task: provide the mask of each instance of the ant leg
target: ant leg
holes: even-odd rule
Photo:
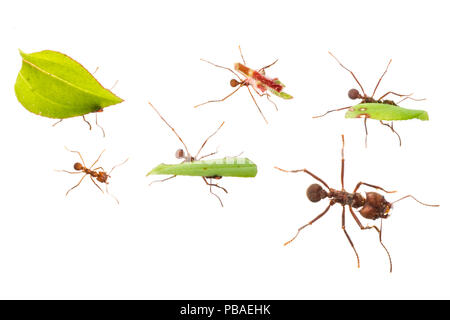
[[[396,193],[396,191],[388,191],[384,189],[381,187],[374,185],[363,182],[359,182],[356,186],[353,192],[354,193],[356,193],[358,189],[359,189],[361,185],[364,185],[375,189],[384,191],[386,193]]]
[[[261,97],[266,96],[267,100],[273,104],[276,110],[277,112],[278,110],[278,108],[275,102],[274,102],[270,99],[270,95],[267,93],[262,94],[258,92],[255,88],[252,87],[252,88],[254,91],[255,92]]]
[[[211,153],[198,158],[197,160],[201,160],[207,157],[217,154],[217,150],[216,152],[213,152]]]
[[[344,191],[344,169],[345,165],[344,152],[344,148],[345,144],[344,139],[344,135],[342,135],[342,141],[341,158],[341,181],[342,191]]]
[[[126,163],[129,159],[128,157],[126,160],[121,163],[116,165],[109,171],[108,176],[111,174],[114,169]]]
[[[330,202],[324,211],[308,223],[299,228],[295,236],[290,240],[284,243],[284,246],[288,245],[296,239],[301,231],[302,230],[306,227],[311,225],[325,215],[329,210],[332,204],[331,205],[331,200]]]
[[[168,180],[172,179],[176,177],[176,175],[173,175],[173,176],[160,180],[156,180],[151,182],[149,185],[150,187],[153,183],[160,182],[164,182]]]
[[[237,89],[236,89],[229,94],[225,97],[221,99],[216,100],[212,100],[199,104],[193,107],[196,108],[203,105],[210,103],[221,102],[225,101],[227,99],[237,92],[237,91],[244,85],[240,84]]]
[[[240,45],[238,46],[240,53],[241,57],[244,64],[245,66],[246,64],[246,62],[243,55]]]
[[[342,67],[350,73],[357,83],[361,89],[364,96],[366,96],[365,92],[361,84],[358,80],[353,72],[342,64],[331,52],[328,52],[340,65]]]
[[[364,227],[354,212],[351,206],[349,204],[349,209],[350,211],[352,216],[360,228],[361,230],[365,230],[374,229],[378,232],[379,236],[379,239],[380,243],[386,252],[388,256],[389,260],[390,268],[390,272],[392,272],[392,261],[391,256],[388,250],[382,241],[382,219],[381,222],[381,226],[379,230],[378,227],[374,226],[368,226]]]
[[[103,127],[98,124],[98,118],[97,113],[98,115],[97,111],[95,114],[95,122],[97,126],[101,129],[103,133],[103,137],[107,136],[105,135],[105,131]]]
[[[89,169],[93,169],[91,168],[98,162],[102,155],[105,151],[104,149],[100,154],[95,162],[91,165]]]
[[[68,195],[70,191],[71,191],[80,185],[81,183],[87,175],[86,173],[75,186],[71,188],[66,192],[66,196]]]
[[[197,158],[201,151],[204,147],[210,138],[212,138],[221,128],[224,124],[224,122],[223,121],[220,125],[211,135],[207,137],[198,151],[194,158],[197,159]]]
[[[278,59],[275,60],[275,61],[268,65],[258,70],[258,72],[264,73],[262,74],[265,75],[265,69],[266,69],[272,66],[278,62]]]
[[[399,97],[405,97],[407,98],[413,95],[413,93],[409,94],[400,94],[390,91],[386,93],[379,98],[378,101],[382,100],[382,99],[391,94]],[[410,98],[413,99],[415,98]],[[424,99],[419,99],[422,100]]]
[[[218,65],[204,59],[200,59],[200,60],[210,64],[216,67],[224,69],[229,71],[235,75],[241,82],[243,81],[237,73],[231,69],[223,66]]]
[[[104,193],[104,192],[101,188],[95,181],[92,177],[91,175],[90,177],[91,181],[93,182],[102,193]]]
[[[425,206],[435,207],[439,207],[441,205],[438,205],[426,204],[418,200],[413,196],[412,195],[408,195],[406,196],[405,196],[391,203],[391,205],[399,201],[403,200],[407,198],[411,198],[415,200],[417,202]]]
[[[205,177],[202,177],[205,182],[207,185],[216,187],[222,190],[226,193],[228,193],[228,192],[225,188],[218,185],[219,184],[214,184],[210,182],[208,183]]]
[[[357,259],[357,265],[359,269],[360,267],[360,261],[359,256],[350,237],[345,228],[345,206],[343,206],[342,217],[342,229],[344,232],[347,238],[350,243],[350,244],[354,251]]]
[[[311,117],[313,118],[318,118],[323,117],[329,113],[339,111],[346,110],[352,107],[342,107],[344,108],[333,109],[335,110],[330,110],[323,114],[316,116]]]
[[[223,204],[223,203],[220,197],[212,191],[212,187],[215,186],[222,189],[227,193],[227,191],[223,188],[219,186],[216,184],[208,183],[205,177],[202,177],[205,182],[210,188],[210,193],[216,197],[219,201],[222,207],[224,207]]]
[[[78,171],[72,172],[65,170],[54,170],[57,172],[63,172],[71,174],[78,174],[83,173],[82,171]]]
[[[380,122],[382,125],[386,126],[391,129],[392,132],[396,134],[399,140],[400,147],[402,145],[402,141],[400,135],[394,130],[393,126],[393,122],[391,122],[391,124],[384,123],[381,119]]]
[[[364,118],[364,122],[365,134],[365,147],[367,148],[368,133],[367,122],[367,118]]]
[[[392,61],[392,59],[389,60],[391,61],[389,61],[387,66],[384,72],[381,77],[380,77],[376,86],[371,97],[372,99],[380,83],[384,76],[387,72],[390,65]]]
[[[93,129],[92,128],[91,124],[87,121],[84,115],[82,117],[83,121],[87,123],[89,127],[89,130]]]
[[[274,167],[274,168],[284,172],[291,173],[305,172],[306,173],[313,177],[315,179],[322,183],[329,191],[331,190],[329,186],[321,179],[317,176],[306,169],[294,170],[285,170],[278,167]]]
[[[253,95],[247,85],[248,92],[250,93],[251,97],[257,108],[259,112],[265,121],[267,125],[268,123],[268,122],[260,108],[255,99]]]
[[[52,127],[54,127],[58,124],[64,120],[65,119],[60,119],[60,120],[53,124]]]
[[[99,69],[99,67],[96,67],[95,71],[91,74],[94,75]]]
[[[100,169],[103,171],[105,171],[103,167],[97,167],[91,170],[96,171]]]
[[[66,150],[73,153],[77,153],[79,156],[81,160],[84,167],[86,167],[86,165],[82,156],[80,152],[76,151],[73,151],[69,149],[66,147],[65,148]]]

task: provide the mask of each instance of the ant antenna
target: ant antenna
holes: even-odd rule
[[[390,65],[392,61],[392,59],[390,59],[386,68],[384,72],[381,77],[380,77],[376,86],[371,97],[372,98],[373,98],[378,87],[385,74],[386,74]]]
[[[243,81],[236,72],[231,69],[230,68],[218,65],[204,59],[199,59],[202,61],[210,64],[216,67],[224,69],[229,71],[235,75],[241,82]]]
[[[84,115],[82,117],[83,121],[87,123],[89,127],[89,130],[93,129],[92,128],[91,124],[87,121]]]
[[[186,145],[184,142],[175,130],[162,116],[159,112],[151,103],[152,102],[148,102],[148,103],[155,111],[159,116],[174,133],[178,138],[181,142],[185,148],[185,149],[189,156],[190,154]]]
[[[351,74],[358,84],[362,91],[364,96],[366,96],[365,92],[361,84],[353,72],[342,64],[330,51],[328,52],[341,66],[342,67],[346,70],[351,73]]]
[[[214,133],[213,133],[208,137],[206,139],[198,151],[194,158],[195,158],[196,160],[199,155],[201,151],[204,147],[210,138],[212,138],[221,128],[224,124],[224,123],[223,121],[217,129],[216,129]]]
[[[391,205],[392,205],[397,202],[398,202],[407,198],[411,198],[415,200],[417,202],[425,206],[435,207],[439,207],[440,205],[427,204],[420,201],[413,196],[412,195],[408,195],[406,196],[405,196],[391,203]]]
[[[116,80],[114,84],[113,85],[109,90],[111,90],[118,84],[119,80]]]
[[[246,64],[246,62],[243,55],[240,45],[238,46],[240,53],[241,57],[244,64],[245,66]]]
[[[121,166],[126,163],[129,159],[128,157],[126,160],[125,160],[121,163],[116,165],[109,171],[108,176],[111,174],[114,169],[120,166]]]

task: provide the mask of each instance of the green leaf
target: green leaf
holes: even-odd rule
[[[351,107],[346,113],[344,118],[369,118],[377,120],[384,120],[388,121],[401,120],[408,120],[416,118],[424,121],[429,120],[428,114],[425,110],[420,110],[408,109],[393,105],[388,104],[374,103],[364,103]]]
[[[178,164],[160,164],[146,175],[170,175],[193,176],[200,176],[211,177],[215,176],[226,177],[255,177],[257,173],[257,166],[252,161],[247,158],[241,158],[234,157],[230,158],[226,158],[220,159],[189,162],[185,162]]]
[[[281,98],[286,99],[291,99],[294,97],[284,92],[278,92],[275,90],[269,88],[269,89],[271,92],[273,94]]]
[[[22,57],[22,67],[18,75],[15,86],[15,90],[16,96],[20,103],[29,111],[42,116],[51,118],[62,119],[84,115],[93,112],[100,111],[106,107],[120,103],[124,101],[105,88],[80,64],[66,55],[55,51],[47,50],[35,53],[27,54],[19,50]]]

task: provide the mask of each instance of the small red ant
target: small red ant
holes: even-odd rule
[[[60,172],[65,172],[71,174],[77,174],[84,173],[84,175],[76,185],[71,188],[66,192],[66,196],[74,189],[80,185],[84,178],[88,176],[98,189],[103,193],[104,193],[103,189],[97,184],[95,180],[98,182],[105,184],[105,189],[107,194],[111,195],[117,202],[119,204],[118,199],[113,195],[109,193],[108,188],[108,183],[109,185],[108,179],[111,178],[110,173],[117,167],[122,165],[128,161],[128,159],[119,164],[114,166],[108,173],[102,168],[104,167],[99,167],[93,168],[94,166],[100,159],[105,150],[102,151],[95,162],[88,168],[87,167],[82,156],[80,152],[69,150],[66,146],[66,150],[78,154],[80,158],[82,163],[76,162],[73,167],[76,171],[74,172],[63,170],[56,170]]]

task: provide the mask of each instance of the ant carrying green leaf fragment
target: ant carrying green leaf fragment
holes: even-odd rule
[[[393,121],[415,119],[424,120],[429,120],[427,111],[421,110],[407,109],[399,106],[400,103],[406,100],[422,101],[426,99],[418,99],[412,98],[412,94],[400,94],[390,91],[384,94],[379,98],[375,100],[374,96],[379,85],[384,76],[387,72],[392,60],[390,60],[384,72],[379,79],[375,88],[371,96],[368,96],[365,92],[361,84],[353,72],[342,64],[330,51],[329,53],[340,65],[342,67],[350,73],[357,83],[361,90],[362,94],[356,89],[349,90],[348,95],[351,100],[361,99],[360,103],[354,106],[340,108],[328,111],[321,115],[313,117],[314,118],[322,117],[332,112],[346,110],[345,118],[360,118],[364,119],[365,137],[365,144],[367,148],[367,138],[368,134],[367,123],[367,119],[379,120],[381,124],[387,127],[398,136],[400,147],[402,142],[399,134],[394,130]],[[388,95],[393,95],[402,98],[399,102],[395,102],[392,100],[385,99]],[[386,123],[382,121],[391,121],[391,123]]]
[[[248,178],[255,177],[257,173],[257,167],[252,161],[247,158],[233,157],[228,157],[220,159],[208,160],[202,160],[217,153],[217,151],[201,156],[200,153],[205,146],[209,139],[213,137],[219,130],[223,126],[224,122],[222,122],[216,131],[205,140],[198,151],[194,156],[189,152],[187,146],[172,126],[166,121],[155,107],[149,101],[149,104],[155,111],[158,115],[175,134],[183,145],[185,149],[178,149],[175,154],[176,158],[184,160],[178,164],[160,164],[148,173],[147,176],[152,175],[172,175],[166,179],[153,181],[150,185],[155,182],[163,182],[174,178],[178,176],[195,176],[202,177],[203,181],[209,186],[210,193],[218,199],[223,208],[223,204],[221,198],[212,191],[212,187],[220,189],[226,193],[229,193],[226,189],[211,181],[222,179],[222,177],[233,177]]]
[[[103,128],[98,125],[97,114],[107,107],[124,101],[104,87],[80,64],[68,56],[59,52],[48,50],[29,54],[19,51],[22,58],[22,67],[18,75],[15,85],[15,92],[18,100],[29,111],[41,116],[60,120],[55,125],[64,119],[81,116],[91,129],[91,124],[85,119],[85,115],[95,112],[95,121],[105,135]]]

